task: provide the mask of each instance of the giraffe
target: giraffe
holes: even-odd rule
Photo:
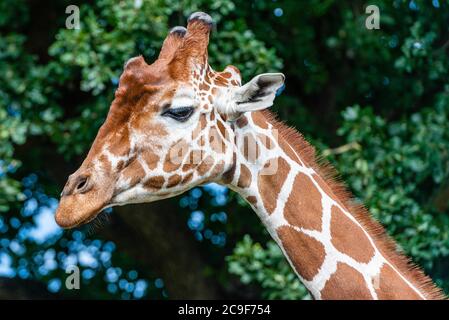
[[[272,106],[277,92],[284,82],[284,75],[280,73],[268,73],[257,75],[243,86],[239,69],[229,65],[222,72],[215,71],[209,66],[207,49],[213,21],[206,13],[196,12],[189,17],[187,27],[174,27],[164,41],[158,58],[149,66],[141,55],[127,61],[107,117],[80,168],[67,179],[55,216],[56,223],[64,228],[73,228],[93,220],[103,209],[114,206],[155,201],[180,194],[193,187],[210,182],[220,183],[237,192],[248,202],[279,246],[296,274],[315,299],[441,299],[445,296],[420,269],[410,263],[409,259],[396,251],[396,244],[385,233],[383,227],[373,220],[363,206],[355,204],[342,184],[334,180],[332,168],[318,159],[313,148],[298,132],[279,121],[266,109]]]

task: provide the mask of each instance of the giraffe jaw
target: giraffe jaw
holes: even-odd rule
[[[144,188],[142,184],[140,183],[133,187],[116,194],[115,193],[110,202],[105,208],[117,206],[121,206],[129,204],[150,203],[165,199],[174,197],[181,194],[187,190],[184,188],[172,188],[169,193],[168,190],[151,190]]]
[[[143,188],[138,192],[133,189],[113,196],[107,201],[96,202],[96,200],[82,199],[84,195],[81,194],[77,195],[63,196],[61,199],[55,215],[55,219],[57,223],[61,228],[68,229],[79,227],[90,222],[96,218],[103,209],[130,204],[144,203],[148,203],[172,197],[182,193],[184,190],[163,195],[159,195],[152,193],[142,192]]]

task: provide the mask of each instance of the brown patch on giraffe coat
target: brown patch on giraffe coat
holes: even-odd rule
[[[101,154],[101,155],[98,160],[99,160],[102,165],[102,170],[106,172],[111,172],[111,163],[108,158],[105,154]]]
[[[224,161],[222,160],[220,160],[214,167],[211,172],[211,177],[216,177],[222,173],[224,168]]]
[[[162,176],[153,176],[155,177],[150,177],[146,182],[145,180],[144,186],[145,188],[154,189],[160,189],[163,185],[165,182],[165,178]]]
[[[270,215],[275,209],[278,196],[283,185],[284,184],[290,169],[290,165],[283,158],[279,157],[274,159],[274,161],[277,161],[278,169],[276,174],[266,175],[259,174],[258,179],[258,188],[264,207]],[[263,167],[270,166],[272,158]]]
[[[197,125],[195,129],[193,130],[192,135],[192,139],[195,140],[203,131],[207,124],[206,114],[201,114]]]
[[[209,136],[209,144],[213,151],[217,153],[225,153],[226,147],[226,146],[216,127],[214,126],[210,129]]]
[[[214,84],[218,86],[226,86],[228,85],[228,81],[224,78],[219,76],[214,79]]]
[[[246,199],[248,202],[254,206],[257,204],[257,198],[254,196],[248,196]]]
[[[228,115],[223,113],[219,114],[221,115],[222,120],[226,122],[228,119]]]
[[[208,172],[214,163],[214,160],[212,156],[208,155],[201,163],[198,167],[197,170],[199,174],[199,175],[203,175]]]
[[[170,148],[165,157],[163,168],[164,172],[171,172],[178,169],[181,165],[185,156],[187,155],[188,147],[188,143],[184,140],[182,140],[178,142],[173,144]]]
[[[238,128],[242,128],[246,126],[248,123],[248,118],[247,120],[246,116],[243,115],[241,116],[236,120],[236,124]]]
[[[378,278],[373,278],[373,285],[379,300],[420,300],[422,299],[388,264],[384,264],[382,267]]]
[[[183,165],[182,170],[184,172],[188,171],[194,168],[199,164],[202,162],[203,152],[202,150],[194,149],[196,150],[191,150],[188,156],[185,160],[185,164]]]
[[[315,181],[324,192],[331,198],[335,201],[342,207],[344,208],[345,207],[338,197],[336,196],[335,195],[332,191],[329,185],[324,181],[322,177],[314,173],[312,176]]]
[[[125,164],[125,161],[124,160],[120,160],[117,164],[117,170],[120,171],[124,168]]]
[[[217,119],[217,124],[219,131],[221,134],[223,138],[227,138],[226,131],[224,124],[220,119]]]
[[[368,263],[374,255],[374,249],[362,228],[357,225],[336,206],[332,206],[331,213],[331,221],[330,225],[331,241],[335,248],[342,253],[347,255],[359,262],[364,263]]]
[[[276,231],[282,243],[283,247],[296,270],[301,276],[303,278],[309,281],[317,274],[324,261],[325,255],[325,249],[322,243],[302,232],[299,232],[288,226],[281,226]]]
[[[211,83],[210,77],[212,74],[212,73],[208,71],[209,72],[206,72],[205,76],[204,81],[209,84]]]
[[[252,134],[245,134],[243,138],[243,145],[241,149],[243,149],[241,151],[246,160],[250,162],[250,163],[254,163],[258,158],[260,154],[260,148],[256,140]]]
[[[130,162],[130,163],[122,172],[124,179],[128,179],[130,187],[134,186],[138,183],[139,183],[141,179],[145,177],[145,172],[138,160],[136,158],[134,161]]]
[[[108,149],[113,155],[118,156],[124,156],[128,154],[130,149],[129,134],[128,129],[129,128],[125,127],[113,135],[112,139],[109,141],[114,141],[108,145]]]
[[[238,181],[237,186],[241,188],[246,188],[250,186],[252,177],[250,170],[243,164],[241,164],[240,167],[240,173]]]
[[[268,123],[266,119],[261,112],[252,112],[251,115],[254,124],[263,129],[268,129]]]
[[[205,135],[202,135],[199,140],[198,144],[200,144],[198,145],[202,147],[204,146],[206,142],[206,138]]]
[[[167,187],[169,188],[178,185],[181,181],[181,176],[177,174],[173,174],[175,175],[170,176],[168,180]]]
[[[211,121],[215,120],[215,112],[211,112],[210,115],[210,119]]]
[[[301,160],[298,155],[294,152],[292,148],[286,140],[282,139],[278,139],[278,143],[282,150],[286,153],[289,158],[298,163],[301,164]]]
[[[233,156],[232,165],[226,172],[224,172],[222,179],[222,183],[227,184],[231,183],[234,177],[236,169],[236,152],[233,152]]]
[[[321,194],[308,176],[300,172],[296,175],[291,193],[290,194],[285,205],[284,214],[285,219],[291,224],[300,228],[311,229],[321,231],[322,223],[322,215]]]
[[[270,150],[274,148],[275,145],[272,139],[266,135],[264,134],[258,133],[260,134],[257,134],[258,139],[265,147],[266,148]]]
[[[223,78],[228,79],[232,77],[232,74],[229,72],[222,72],[221,75]]]
[[[338,262],[336,272],[329,278],[321,292],[321,298],[327,300],[372,300],[373,298],[361,273],[355,269],[344,263]]]
[[[193,172],[188,173],[183,179],[182,178],[181,184],[185,184],[190,182],[192,180],[193,176]]]
[[[149,169],[152,170],[156,168],[159,161],[159,156],[154,153],[153,151],[149,150],[148,150],[144,152],[143,153],[141,156],[142,160],[146,163]]]
[[[203,91],[207,91],[211,88],[210,87],[207,83],[203,82],[199,85],[199,90]]]

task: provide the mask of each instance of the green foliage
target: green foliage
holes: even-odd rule
[[[449,254],[449,218],[447,214],[448,201],[444,198],[442,203],[436,203],[438,194],[449,176],[449,156],[447,148],[449,144],[449,127],[447,121],[449,114],[449,106],[446,91],[436,96],[434,107],[425,109],[397,121],[388,123],[383,119],[374,115],[370,108],[362,109],[358,106],[346,109],[343,114],[345,121],[339,132],[349,142],[356,141],[362,148],[342,154],[337,161],[340,171],[359,199],[363,200],[374,216],[382,222],[407,253],[411,254],[415,260],[428,269],[437,268],[440,260]]]
[[[309,299],[310,296],[305,288],[300,282],[289,266],[285,261],[283,254],[277,245],[272,241],[268,242],[265,249],[258,243],[254,243],[250,236],[246,235],[237,245],[232,255],[227,257],[228,269],[230,273],[239,276],[241,281],[245,284],[256,282],[263,288],[262,292],[263,298],[270,299]]]

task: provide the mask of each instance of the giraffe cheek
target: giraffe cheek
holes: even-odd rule
[[[130,125],[133,128],[133,132],[138,136],[157,137],[163,137],[167,135],[168,131],[166,126],[160,122],[157,122],[155,118],[155,111],[149,113],[149,115],[145,116],[134,117]]]
[[[187,142],[183,139],[175,143],[171,146],[164,159],[163,168],[164,172],[172,172],[178,169],[182,164],[184,159],[187,155],[189,150],[189,146]]]
[[[142,159],[150,170],[154,170],[157,166],[158,162],[160,161],[160,157],[151,150],[146,150],[142,155]]]

